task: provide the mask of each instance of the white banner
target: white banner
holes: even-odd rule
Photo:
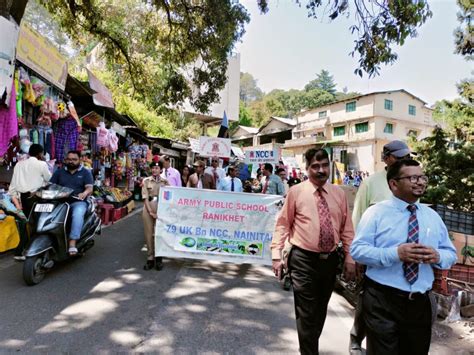
[[[4,105],[5,103],[8,107],[10,103],[10,96],[13,83],[13,79],[15,60],[15,53],[19,32],[19,27],[14,23],[8,20],[4,17],[0,16],[0,32],[2,38],[0,42],[0,103],[5,95]]]
[[[222,138],[214,137],[200,136],[200,155],[202,156],[213,157],[230,158],[231,154],[231,139]]]
[[[271,265],[271,255],[270,246],[277,215],[284,201],[281,196],[257,194],[228,192],[198,189],[171,187],[161,187],[160,192],[158,210],[158,216],[155,232],[155,252],[156,256],[213,260],[238,263],[246,263]]]
[[[250,164],[261,164],[265,163],[278,164],[279,160],[279,155],[277,149],[271,150],[254,149],[250,150],[245,150],[245,163]]]

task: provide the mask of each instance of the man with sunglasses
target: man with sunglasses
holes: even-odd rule
[[[411,158],[394,162],[387,170],[387,181],[393,196],[388,200],[378,203],[367,210],[362,217],[357,228],[356,236],[351,246],[351,255],[355,261],[367,266],[363,297],[363,313],[367,334],[367,354],[428,354],[430,345],[432,317],[433,313],[430,292],[434,278],[433,268],[448,269],[456,262],[456,250],[449,238],[447,229],[437,212],[417,201],[425,192],[428,180],[419,163]]]
[[[387,169],[398,160],[410,158],[411,153],[409,147],[403,142],[398,140],[394,140],[383,146],[382,158],[387,167],[383,171],[373,174],[362,182],[357,192],[354,204],[354,208],[352,214],[353,227],[356,228],[364,212],[371,206],[379,202],[390,199],[392,195],[387,182]],[[354,323],[350,333],[350,354],[355,355],[362,354],[361,344],[365,336],[365,325],[362,313],[362,290],[359,295],[354,318]],[[362,285],[363,267],[358,266],[358,271],[359,289],[363,289]]]
[[[216,157],[212,157],[211,160],[211,166],[207,167],[204,172],[206,174],[213,176],[214,180],[216,186],[218,186],[221,180],[223,180],[226,176],[224,169],[220,168],[219,165],[219,159]]]

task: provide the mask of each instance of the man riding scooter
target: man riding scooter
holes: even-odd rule
[[[80,156],[80,152],[72,150],[68,152],[64,161],[65,165],[64,167],[55,171],[50,181],[51,183],[70,188],[74,190],[73,195],[75,199],[70,201],[70,205],[72,212],[71,228],[69,238],[69,246],[68,253],[72,256],[76,255],[78,252],[76,245],[77,240],[79,240],[84,221],[84,216],[87,210],[87,203],[85,200],[93,191],[93,177],[90,171],[81,165]]]

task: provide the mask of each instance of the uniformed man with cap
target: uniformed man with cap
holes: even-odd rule
[[[144,267],[144,270],[149,270],[155,267],[157,271],[163,268],[162,257],[155,257],[154,236],[155,223],[157,218],[157,209],[159,193],[162,186],[169,186],[168,180],[160,176],[163,168],[163,162],[161,161],[151,163],[150,165],[152,176],[143,179],[142,196],[144,200],[144,205],[142,217],[143,217],[145,240],[147,247],[147,261]]]

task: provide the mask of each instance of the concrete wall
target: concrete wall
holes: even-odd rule
[[[348,147],[347,151],[349,160],[348,169],[352,169],[364,171],[368,171],[370,173],[374,173],[375,170],[374,161],[376,158],[375,156],[374,141],[370,141],[366,142],[355,143]]]
[[[356,99],[337,103],[330,105],[330,112],[328,112],[330,119],[331,124],[335,124],[351,120],[370,117],[374,116],[374,95],[370,95]],[[356,102],[356,110],[352,112],[346,112],[346,104],[354,101]]]

